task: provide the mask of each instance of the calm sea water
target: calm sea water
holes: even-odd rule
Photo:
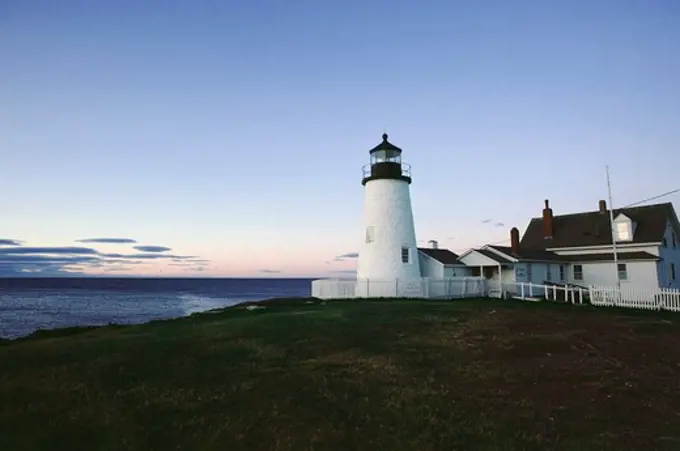
[[[260,300],[274,297],[309,296],[311,291],[311,279],[157,279],[123,278],[0,278],[0,338],[14,338],[26,335],[36,330],[72,326],[140,323],[152,320],[185,316],[193,313],[236,304],[247,301]]]

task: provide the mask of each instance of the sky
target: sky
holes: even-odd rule
[[[547,197],[556,215],[596,209],[598,200],[608,197],[604,166],[610,167],[614,207],[680,188],[680,82],[680,3],[674,0],[468,1],[349,0],[341,3],[310,0],[188,1],[1,0],[0,13],[0,276],[15,273],[113,275],[263,277],[313,277],[352,273],[363,234],[361,169],[385,130],[413,169],[412,198],[418,241],[434,240],[455,252],[508,238],[513,225],[524,231],[531,217],[539,216]],[[680,205],[680,193],[657,200]]]

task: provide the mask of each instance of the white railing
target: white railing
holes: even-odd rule
[[[312,281],[312,296],[321,299],[350,299],[356,297],[357,280],[343,279],[320,279]]]
[[[459,277],[455,278],[434,279],[430,278],[423,280],[424,297],[431,299],[473,298],[474,297],[484,297],[488,295],[488,287],[487,280],[483,277]]]
[[[602,306],[671,311],[680,312],[680,290],[636,285],[623,285],[620,290],[611,286],[591,286],[587,288],[576,286],[552,285],[546,285],[527,283],[504,283],[499,291],[498,281],[490,281],[489,296],[494,297],[506,297],[527,300],[540,300],[544,299],[568,302],[574,304],[589,303],[594,306]],[[496,288],[492,287],[495,282]]]
[[[617,287],[605,286],[590,286],[589,291],[590,301],[592,305],[599,306],[606,306],[656,310],[662,310],[680,312],[680,290],[654,287],[629,285],[621,285],[620,291]]]
[[[512,298],[524,300],[540,300],[544,299],[548,300],[568,302],[574,304],[584,304],[587,300],[588,290],[582,287],[566,285],[545,285],[527,282],[504,282],[499,290],[497,281],[490,281],[489,297],[495,297]]]
[[[483,297],[487,296],[488,288],[485,277],[460,277],[436,279],[432,278],[410,279],[324,279],[312,281],[312,296],[323,299],[377,298],[393,297],[400,298],[417,298],[440,299]]]
[[[411,165],[406,163],[395,161],[380,161],[373,163],[362,166],[362,173],[364,178],[372,177],[372,168],[375,164],[384,163],[396,163],[400,165],[401,169],[401,175],[407,177],[411,177]]]

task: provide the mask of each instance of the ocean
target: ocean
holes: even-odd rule
[[[0,338],[15,338],[27,335],[36,330],[75,326],[105,325],[110,323],[125,324],[141,323],[156,319],[164,319],[185,316],[193,313],[255,300],[260,300],[275,297],[287,297],[310,296],[312,279],[231,279],[110,278],[0,278]]]

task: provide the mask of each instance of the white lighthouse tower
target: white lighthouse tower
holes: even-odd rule
[[[370,164],[363,167],[363,175],[362,184],[365,188],[364,212],[365,228],[362,247],[359,255],[357,267],[357,295],[369,297],[399,295],[403,290],[398,288],[400,283],[403,289],[410,285],[420,286],[421,277],[410,194],[411,175],[409,166],[401,161],[402,150],[388,141],[388,134],[383,134],[381,143],[369,151],[370,157]]]

